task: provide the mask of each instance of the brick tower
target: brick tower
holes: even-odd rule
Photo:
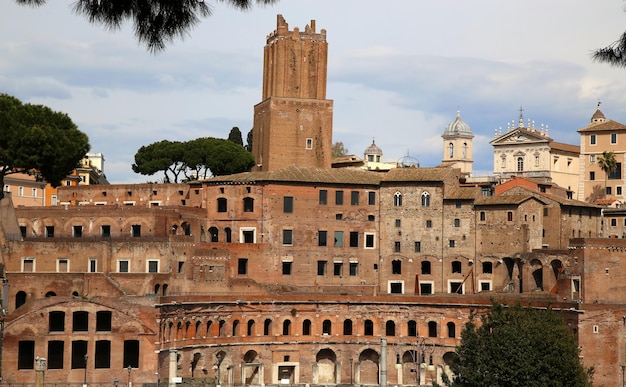
[[[268,36],[264,52],[263,90],[262,101],[254,106],[253,143],[253,153],[257,163],[255,171],[270,171],[280,169],[293,164],[303,167],[331,168],[333,100],[326,100],[327,60],[328,47],[325,29],[316,34],[314,19],[302,32],[296,27],[293,31],[289,31],[288,25],[282,15],[277,15],[277,29]]]

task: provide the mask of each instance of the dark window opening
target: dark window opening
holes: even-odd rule
[[[48,341],[47,358],[47,365],[48,369],[63,369],[64,363],[64,341]]]
[[[227,199],[225,198],[218,198],[217,201],[217,212],[222,213],[227,212]]]
[[[71,369],[85,369],[87,365],[85,360],[85,356],[87,353],[87,347],[88,341],[77,340],[79,341],[72,341],[71,364]]]
[[[421,242],[419,241],[415,241],[414,244],[414,252],[418,253],[421,252]]]
[[[394,244],[394,252],[398,253],[401,252],[401,242],[399,241],[395,241]]]
[[[343,267],[343,263],[341,262],[334,262],[333,267],[333,275],[336,276],[342,276]]]
[[[431,273],[431,262],[429,261],[422,261],[421,264],[421,274],[424,275],[430,275]]]
[[[112,327],[112,311],[96,311],[96,332],[110,332]]]
[[[430,321],[428,324],[428,337],[437,337],[437,323],[433,321]]]
[[[318,261],[317,264],[317,274],[318,276],[322,276],[326,275],[326,269],[327,261]]]
[[[294,198],[291,196],[285,196],[283,202],[284,200],[284,210],[283,208],[284,213],[293,213]]]
[[[353,326],[352,321],[353,320],[347,319],[345,321],[344,319],[343,330],[343,335],[352,335],[353,330]]]
[[[359,203],[359,191],[351,191],[351,205],[358,205]]]
[[[141,237],[141,225],[132,225],[131,228],[131,236],[134,237]]]
[[[45,229],[45,236],[48,238],[53,238],[54,236],[54,226],[46,226]]]
[[[129,367],[135,368],[139,368],[139,362],[140,348],[138,340],[124,340],[123,357],[123,367],[125,368]]]
[[[327,231],[318,231],[318,246],[325,247],[323,246],[327,246]]]
[[[302,329],[302,333],[304,336],[308,336],[311,335],[311,321],[307,319],[303,321]]]
[[[374,334],[374,325],[372,321],[372,320],[367,319],[369,320],[365,320],[364,325],[364,335],[367,336],[373,336]]]
[[[35,351],[35,341],[19,341],[18,348],[18,369],[34,369]]]
[[[16,294],[15,298],[15,302],[16,308],[18,308],[25,304],[27,299],[27,294],[23,291],[18,291]]]
[[[82,237],[83,226],[73,226],[73,237],[79,238]]]
[[[102,225],[101,228],[101,237],[106,238],[112,237],[111,236],[111,226],[109,225]]]
[[[358,247],[359,245],[359,234],[360,233],[352,231],[354,232],[350,232],[349,237],[350,239],[349,244],[350,242],[350,247]]]
[[[291,275],[292,273],[292,262],[282,262],[282,274],[285,275]]]
[[[210,239],[211,242],[215,243],[219,241],[219,233],[217,227],[210,227],[208,231],[209,231]]]
[[[283,330],[282,335],[290,335],[291,333],[291,321],[289,320],[284,320],[283,323]]]
[[[343,191],[339,190],[335,192],[335,204],[338,205],[343,205]]]
[[[327,319],[328,320],[324,320],[322,326],[322,331],[323,335],[331,335],[332,333],[332,325],[331,321]]]
[[[376,193],[374,192],[368,192],[368,205],[375,205],[376,203]]]
[[[88,331],[88,321],[89,313],[85,311],[77,311],[73,312],[73,326],[72,330],[75,332],[84,332]]]
[[[246,212],[254,212],[254,199],[250,197],[247,197],[243,199],[243,211]]]
[[[283,230],[283,239],[282,244],[285,245],[293,245],[293,230]]]
[[[248,270],[248,259],[246,258],[239,258],[238,261],[238,274],[241,275],[246,275]]]
[[[402,294],[403,292],[403,284],[400,282],[392,282],[390,285],[390,293],[395,294]]]
[[[407,335],[411,337],[416,337],[417,335],[417,325],[416,321],[412,320],[408,321],[407,331]]]
[[[402,261],[400,260],[393,260],[392,263],[392,274],[401,274],[402,270]]]
[[[26,238],[27,231],[27,227],[25,226],[20,226],[20,231],[22,238]]]
[[[433,287],[432,283],[420,283],[420,294],[422,295],[426,295],[433,294]]]
[[[94,367],[97,369],[106,369],[110,368],[111,356],[111,342],[108,340],[99,340],[95,342],[95,352]]]
[[[349,269],[349,275],[352,276],[357,276],[358,272],[358,263],[356,262],[350,262]]]
[[[482,265],[482,270],[484,274],[492,274],[493,272],[493,266],[492,262],[483,262]]]
[[[454,323],[453,322],[449,322],[447,323],[448,333],[448,337],[451,338],[455,338],[456,336],[456,328]]]
[[[460,261],[454,261],[451,263],[451,267],[452,273],[461,273],[462,271],[462,265]]]
[[[252,230],[245,230],[242,232],[244,239],[243,243],[254,243],[254,231]]]
[[[65,328],[65,312],[61,311],[50,311],[49,314],[49,332],[63,332]]]
[[[271,323],[272,323],[271,319],[266,319],[264,322],[264,335],[267,336],[271,334]]]
[[[327,203],[328,191],[326,190],[320,190],[319,193],[319,204],[324,205],[328,204]]]
[[[388,320],[385,325],[385,332],[386,336],[395,336],[395,322]]]

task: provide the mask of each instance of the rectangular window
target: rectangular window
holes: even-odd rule
[[[141,225],[132,225],[131,228],[131,236],[134,237],[141,237]]]
[[[454,219],[454,227],[458,227],[457,228],[461,226],[461,220],[457,218],[458,219]]]
[[[606,190],[606,195],[611,195],[612,193],[612,187],[606,187],[605,192]]]
[[[343,231],[335,231],[334,234],[334,246],[337,247],[343,247]]]
[[[590,145],[596,145],[596,136],[597,135],[594,134],[590,135]]]
[[[318,231],[318,246],[325,247],[323,246],[327,246],[327,231]]]
[[[238,261],[238,274],[241,275],[246,275],[248,270],[248,259],[246,258],[239,258]]]
[[[89,261],[89,265],[88,272],[95,273],[93,272],[97,272],[97,259],[95,258],[90,258]]]
[[[35,353],[35,341],[25,340],[23,341],[19,341],[18,346],[18,369],[34,369]]]
[[[282,274],[285,275],[291,275],[292,271],[292,262],[287,262],[283,261],[282,264]]]
[[[351,191],[351,205],[358,205],[359,203],[359,191]]]
[[[23,186],[19,186],[18,189],[18,196],[24,196],[24,188]]]
[[[48,238],[53,238],[54,236],[54,226],[46,226],[45,229],[45,236]]]
[[[148,268],[148,272],[151,273],[158,273],[159,271],[159,261],[157,260],[148,260],[147,262]]]
[[[27,227],[25,226],[20,226],[20,233],[22,237],[22,238],[26,238],[27,234]]]
[[[368,249],[374,249],[375,247],[375,234],[371,233],[366,233],[364,234],[365,244],[365,248]]]
[[[544,208],[543,211],[543,216],[548,216],[549,212],[548,208]]]
[[[336,276],[342,276],[343,264],[342,262],[334,262],[333,267],[333,275]]]
[[[595,163],[596,161],[596,156],[597,155],[593,154],[589,156],[590,160],[589,159],[590,163]]]
[[[54,206],[58,205],[58,196],[56,195],[51,195],[51,205]]]
[[[321,205],[325,205],[327,204],[328,196],[328,191],[326,190],[320,190],[319,193],[319,204]]]
[[[111,236],[111,226],[109,225],[102,225],[101,228],[101,237],[106,238],[112,237]]]
[[[610,172],[608,178],[611,179],[621,179],[622,174],[621,169],[622,163],[618,162],[615,163],[615,168]]]
[[[400,219],[396,219],[395,222],[395,227],[401,227],[401,221]]]
[[[449,241],[449,247],[452,248],[456,247],[456,243],[455,240],[451,239]]]
[[[371,191],[369,192],[368,193],[368,205],[375,205],[376,203],[376,192]]]
[[[449,284],[449,293],[465,294],[464,293],[463,286],[463,282],[459,281],[450,281]]]
[[[286,213],[293,213],[293,197],[291,196],[285,196],[283,202],[283,212]]]
[[[96,311],[96,332],[111,332],[112,324],[112,311]]]
[[[57,260],[57,272],[69,272],[69,260],[65,258],[63,258]]]
[[[47,363],[48,369],[63,369],[64,357],[64,341],[59,341],[53,340],[55,341],[48,341],[48,352]]]
[[[35,262],[34,258],[24,258],[22,261],[22,272],[34,272],[35,270]]]
[[[427,220],[426,223],[426,228],[432,228],[432,220]]]
[[[350,273],[350,276],[357,276],[358,274],[358,263],[356,262],[350,262],[349,269]]]
[[[419,283],[420,289],[420,295],[427,295],[434,294],[433,290],[434,286],[435,285],[431,282],[421,282]]]
[[[397,241],[395,241],[394,244],[394,252],[399,253],[401,250],[401,242]]]
[[[88,332],[89,328],[89,312],[83,311],[74,311],[72,315],[72,332]]]
[[[73,229],[73,237],[78,238],[82,237],[83,226],[73,226],[72,231]]]
[[[481,292],[484,291],[491,291],[491,282],[489,281],[480,281],[479,283],[479,287]]]
[[[50,311],[48,319],[49,321],[49,332],[63,332],[65,327],[65,312],[61,311]]]
[[[456,201],[455,205],[458,209],[462,208],[462,202],[460,201]]]
[[[613,144],[617,144],[617,133],[611,133],[610,136],[610,143]]]
[[[282,244],[285,245],[289,245],[289,246],[293,245],[293,230],[287,229],[288,230],[283,230],[283,239]]]
[[[326,269],[327,261],[317,261],[317,274],[318,276],[322,276],[326,275]]]
[[[241,228],[240,229],[240,242],[243,243],[256,243],[256,228],[252,227],[243,227]]]
[[[306,142],[305,148],[309,150],[313,148],[313,140],[312,138],[308,138],[307,137]]]
[[[414,241],[414,252],[418,253],[421,252],[421,243],[420,241],[416,241],[415,243]]]
[[[358,247],[359,243],[359,233],[357,232],[350,232],[350,247]]]
[[[480,221],[485,221],[486,219],[486,213],[485,211],[481,211],[479,215],[480,219]]]
[[[87,341],[82,340],[72,341],[71,356],[71,369],[85,369],[87,365],[85,361],[85,356],[87,353]]]
[[[589,180],[591,180],[591,181],[595,180],[595,173],[594,171],[590,171],[589,176]]]
[[[37,197],[37,188],[32,188],[32,197],[35,198]]]
[[[108,340],[97,340],[95,343],[95,352],[94,367],[97,369],[106,369],[110,368],[111,354],[111,342]]]
[[[621,186],[617,186],[616,189],[616,194],[618,195],[622,195],[622,188]]]
[[[339,190],[335,192],[335,204],[338,205],[343,205],[343,191]]]
[[[122,273],[126,273],[129,272],[129,261],[127,260],[118,260],[118,272]]]
[[[138,340],[124,340],[123,357],[123,368],[131,367],[132,368],[139,368],[140,349]]]

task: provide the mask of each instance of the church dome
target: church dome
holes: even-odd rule
[[[448,125],[443,134],[443,136],[456,136],[460,135],[467,136],[473,136],[470,126],[460,118],[460,111],[457,111],[457,115],[454,121]]]
[[[371,145],[367,148],[365,149],[364,154],[367,155],[381,155],[383,154],[382,149],[375,144],[374,140],[373,140]]]

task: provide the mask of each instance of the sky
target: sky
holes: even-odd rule
[[[159,175],[145,176],[134,173],[131,168],[138,148],[161,140],[186,141],[201,137],[227,138],[232,127],[239,127],[244,138],[253,125],[253,107],[262,100],[263,49],[267,35],[275,31],[277,15],[282,13],[290,28],[303,28],[315,19],[317,30],[326,29],[329,48],[327,98],[334,101],[333,142],[342,141],[350,153],[361,157],[373,140],[383,149],[383,160],[393,162],[408,154],[426,168],[440,164],[443,154],[442,133],[458,112],[474,133],[474,176],[487,175],[493,170],[493,149],[489,144],[497,130],[518,119],[522,107],[525,122],[534,120],[536,129],[544,123],[555,141],[578,145],[580,140],[577,130],[587,125],[599,102],[606,117],[626,124],[626,70],[591,61],[592,50],[610,45],[626,30],[626,3],[622,0],[436,0],[395,0],[387,2],[368,0],[281,0],[270,6],[255,6],[245,13],[218,1],[207,1],[212,7],[212,15],[205,19],[182,40],[174,41],[165,51],[155,55],[137,43],[130,24],[115,32],[91,23],[71,11],[72,1],[53,0],[38,8],[20,7],[12,0],[0,1],[0,91],[29,103],[42,104],[68,114],[83,132],[89,136],[92,152],[102,152],[105,158],[104,171],[110,183],[139,183],[163,178]]]

